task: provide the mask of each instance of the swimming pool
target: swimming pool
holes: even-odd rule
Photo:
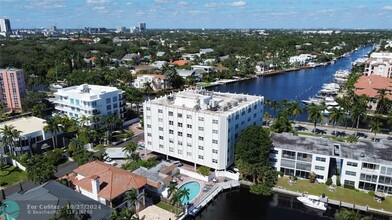
[[[195,199],[198,195],[200,192],[200,188],[201,188],[199,183],[195,181],[191,181],[184,184],[179,188],[180,190],[185,188],[188,189],[189,189],[189,199],[185,198],[182,198],[181,201],[182,204],[186,204],[191,201]]]

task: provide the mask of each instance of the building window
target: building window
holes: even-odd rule
[[[173,139],[169,139],[169,143],[174,143],[174,140]]]
[[[183,125],[180,121],[178,124],[178,127],[182,127]]]
[[[197,147],[200,149],[198,150],[204,150],[204,147],[202,146]]]
[[[213,153],[217,154],[218,152],[218,150],[214,149],[212,149],[212,153]]]
[[[147,145],[152,145],[152,142],[151,141],[147,141]]]
[[[355,181],[345,180],[344,183],[345,186],[350,186],[354,187],[355,185]]]
[[[325,167],[321,166],[317,166],[316,164],[315,169],[317,170],[324,171],[325,169]]]
[[[146,116],[146,119],[149,119],[147,120],[151,119],[151,116]]]
[[[201,155],[199,155],[198,157],[199,159],[203,159],[205,158]]]
[[[71,105],[72,104],[74,104],[74,99],[72,97],[70,100]]]
[[[187,156],[192,156],[192,153],[191,152],[187,152]]]
[[[179,113],[177,114],[178,118],[182,118],[182,113]]]
[[[213,145],[214,144],[218,144],[218,140],[212,140]]]
[[[116,109],[118,106],[118,104],[116,103],[113,104],[113,109]]]
[[[203,117],[199,117],[198,120],[200,121],[204,121],[204,118]]]
[[[200,141],[204,141],[204,137],[199,136],[198,138]]]
[[[163,131],[163,127],[159,127],[159,131]]]
[[[150,111],[151,110],[150,107],[146,107],[146,111]]]
[[[204,131],[204,128],[202,127],[198,127],[199,132],[200,131]]]
[[[163,119],[162,118],[158,118],[159,123],[160,122],[163,122]]]
[[[111,99],[109,98],[106,99],[106,104],[107,104],[111,103]]]
[[[178,150],[178,154],[182,154],[182,150]]]
[[[158,113],[163,113],[163,110],[162,109],[158,109]]]
[[[182,146],[183,144],[183,142],[182,141],[178,141],[178,145]]]
[[[218,124],[218,120],[214,119],[213,122],[213,124]]]
[[[178,132],[178,136],[182,136],[184,134],[182,132]]]
[[[151,137],[151,133],[147,133],[147,136]]]
[[[174,152],[174,148],[170,147],[169,150],[169,152]]]
[[[107,105],[107,110],[111,110],[111,105]]]
[[[171,129],[169,129],[169,134],[174,134],[174,131]]]
[[[352,176],[356,176],[356,172],[346,170],[345,173],[347,175]]]
[[[218,163],[217,159],[212,159],[213,164],[214,163]]]
[[[191,115],[187,115],[187,119],[192,119],[192,116]]]
[[[169,125],[174,125],[173,121],[169,121]]]
[[[169,116],[173,116],[173,112],[171,111],[169,111],[168,114]]]
[[[112,99],[113,102],[117,102],[117,96],[114,96]]]
[[[357,167],[358,165],[358,163],[349,161],[347,162],[347,166]]]
[[[192,144],[191,143],[187,143],[187,147],[192,147]]]
[[[326,158],[322,157],[316,157],[316,161],[325,162],[326,162]]]
[[[151,128],[151,125],[149,124],[147,124],[147,128]]]
[[[362,168],[374,170],[378,170],[379,169],[379,165],[368,163],[363,163]]]
[[[191,124],[187,124],[187,128],[190,128],[191,130],[192,126]]]
[[[159,139],[162,140],[163,140],[163,136],[159,136]]]
[[[189,138],[192,138],[192,134],[187,134],[188,139]]]
[[[159,144],[159,148],[164,148],[163,144]]]
[[[215,130],[215,129],[211,132],[214,134],[218,134],[218,130]]]

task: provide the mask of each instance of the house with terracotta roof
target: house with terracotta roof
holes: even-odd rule
[[[379,96],[378,91],[382,89],[386,89],[386,96],[384,96],[390,100],[392,100],[392,79],[390,78],[383,77],[378,75],[372,75],[368,76],[362,75],[358,80],[355,85],[355,94],[358,95],[365,95],[371,98],[371,102],[370,103],[372,107],[372,110],[375,110],[377,105],[377,100]]]
[[[145,194],[144,190],[147,183],[147,178],[113,166],[100,161],[93,161],[80,166],[74,170],[75,176],[71,181],[78,192],[101,203],[114,208],[121,207],[127,204],[125,192],[135,189],[137,193],[137,198],[135,202],[137,211],[141,209],[145,206]]]
[[[170,64],[178,66],[184,66],[188,64],[188,61],[186,60],[176,60],[170,63]]]

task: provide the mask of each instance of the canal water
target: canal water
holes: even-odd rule
[[[248,188],[242,187],[239,189],[225,192],[216,197],[208,206],[199,213],[195,220],[297,220],[295,219],[304,220],[315,220],[334,219],[334,214],[338,211],[338,207],[330,205],[326,211],[321,211],[306,207],[295,198],[296,197],[280,194],[275,194],[270,197],[263,197],[250,193]],[[387,220],[390,218],[380,216],[372,215],[373,220]]]
[[[250,80],[242,81],[230,84],[221,85],[209,88],[212,90],[224,92],[239,93],[257,95],[261,95],[268,99],[280,101],[284,99],[289,100],[295,100],[302,104],[301,100],[303,100],[316,95],[321,89],[323,84],[333,82],[333,76],[336,71],[344,69],[351,70],[351,62],[355,61],[356,59],[368,54],[373,48],[372,46],[366,46],[350,54],[349,56],[338,59],[334,64],[307,69],[303,69],[295,71],[291,71],[286,73],[272,76],[255,78]],[[296,118],[296,120],[307,121],[307,114],[302,114]],[[270,109],[265,109],[272,114],[275,114]]]

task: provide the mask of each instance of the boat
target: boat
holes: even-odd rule
[[[308,196],[297,197],[297,201],[298,200],[303,204],[308,207],[317,209],[325,211],[327,208],[327,207],[326,203],[319,201],[319,197],[312,195],[306,195]]]

